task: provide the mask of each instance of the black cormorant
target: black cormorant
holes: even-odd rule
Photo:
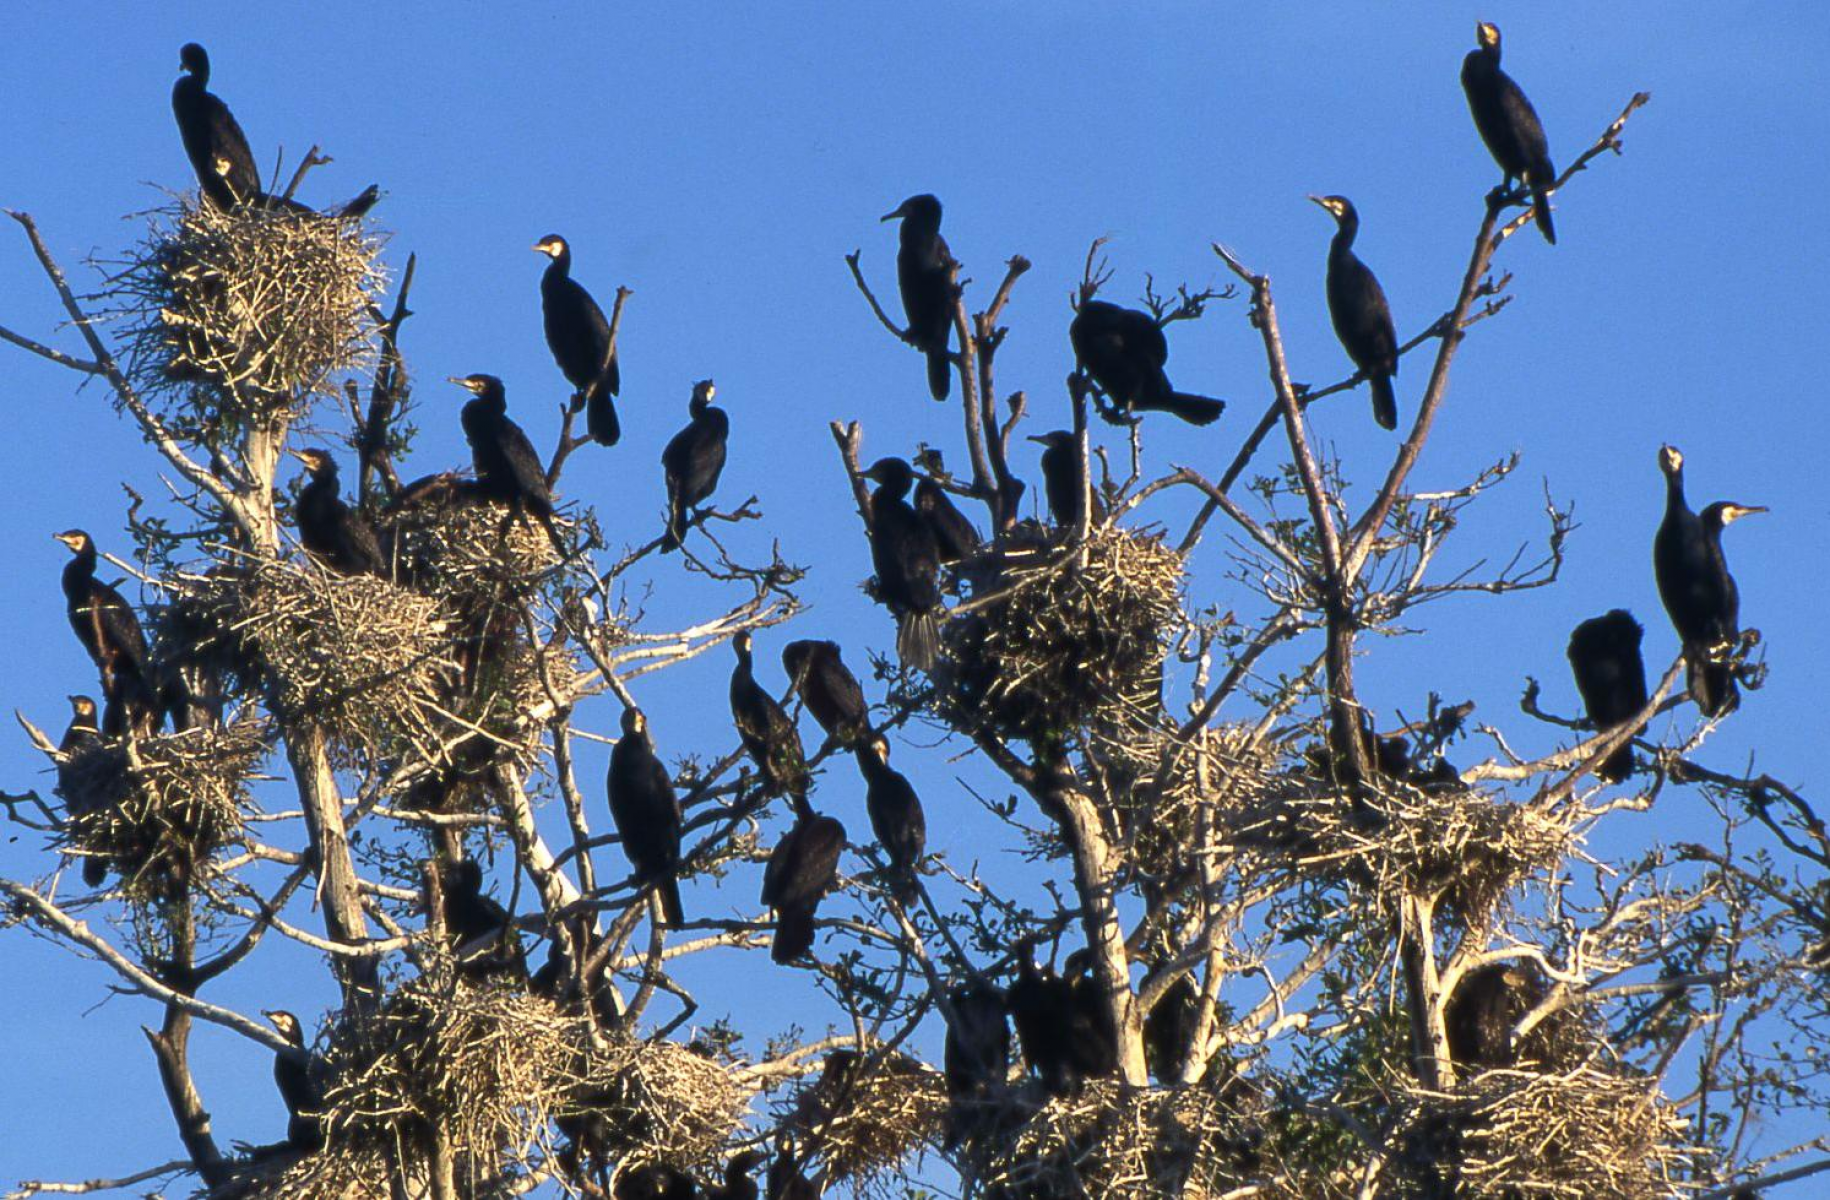
[[[524,431],[507,416],[505,392],[501,379],[488,374],[476,374],[448,380],[471,392],[475,398],[465,403],[461,415],[462,428],[471,447],[479,495],[509,505],[512,515],[533,514],[546,529],[556,548],[563,549],[563,542],[553,522],[553,504],[543,465]]]
[[[860,683],[844,663],[840,647],[834,642],[822,640],[799,640],[784,646],[782,662],[806,708],[827,735],[845,749],[857,748],[870,734],[869,706]]]
[[[1071,529],[1075,527],[1082,489],[1082,460],[1075,435],[1068,431],[1056,430],[1045,434],[1032,436],[1028,440],[1044,446],[1040,464],[1044,479],[1044,492],[1052,521],[1060,529]],[[1091,505],[1090,519],[1095,525],[1105,519],[1105,506],[1096,492],[1088,492]]]
[[[73,817],[82,815],[95,807],[95,801],[85,790],[78,787],[78,778],[73,766],[74,760],[98,746],[101,740],[95,700],[85,695],[68,696],[72,709],[71,720],[58,745],[59,757],[56,765],[57,791],[64,801],[67,812]],[[98,887],[105,881],[111,861],[105,856],[87,853],[82,859],[82,873],[85,884],[91,887]]]
[[[546,341],[559,367],[586,406],[586,429],[593,440],[605,446],[615,445],[620,437],[620,426],[612,398],[620,392],[620,368],[610,341],[610,324],[588,290],[570,277],[571,253],[567,240],[552,233],[531,247],[551,258],[540,282]]]
[[[1666,513],[1654,539],[1655,574],[1661,599],[1683,644],[1692,695],[1705,715],[1716,718],[1732,710],[1739,703],[1733,668],[1726,660],[1733,654],[1740,637],[1738,588],[1728,568],[1721,544],[1721,531],[1735,520],[1766,508],[1725,502],[1710,504],[1700,515],[1690,511],[1684,494],[1682,453],[1669,444],[1660,449],[1660,464],[1667,481]]]
[[[1093,958],[1090,950],[1082,949],[1071,953],[1063,964],[1063,980],[1070,990],[1071,1001],[1069,1010],[1072,1032],[1069,1042],[1072,1063],[1080,1078],[1101,1078],[1117,1072],[1119,1060],[1119,1040],[1102,984],[1091,972]]]
[[[945,400],[950,390],[949,331],[953,326],[958,266],[940,232],[942,205],[932,194],[914,195],[880,220],[901,220],[898,258],[898,283],[908,324],[906,339],[927,356],[929,390],[934,400]]]
[[[1642,628],[1627,610],[1617,609],[1584,621],[1573,630],[1566,652],[1590,722],[1597,731],[1608,731],[1636,716],[1649,702],[1641,650]],[[1619,783],[1630,775],[1634,766],[1631,744],[1622,744],[1596,770],[1603,780]]]
[[[699,1194],[696,1182],[689,1174],[673,1166],[657,1163],[646,1163],[641,1165],[627,1166],[619,1171],[612,1193],[613,1200],[693,1200]]]
[[[459,974],[474,978],[491,975],[528,976],[523,946],[509,911],[483,891],[482,869],[476,860],[468,858],[441,865],[444,924],[450,946],[458,955],[457,967]]]
[[[158,718],[157,688],[151,680],[147,647],[143,631],[133,609],[115,588],[94,578],[99,557],[91,536],[78,528],[53,535],[75,555],[62,571],[62,583],[71,627],[99,670],[104,703],[103,731],[115,735],[131,730],[141,736],[153,732]]]
[[[1512,1038],[1518,1022],[1548,996],[1548,985],[1539,969],[1523,960],[1485,964],[1464,974],[1444,1006],[1444,1023],[1451,1060],[1460,1069],[1509,1068],[1517,1064],[1521,1055]]]
[[[737,1153],[728,1160],[724,1168],[722,1185],[710,1187],[705,1190],[706,1200],[759,1200],[760,1190],[751,1175],[755,1168],[769,1159],[767,1153],[756,1149],[748,1149]]]
[[[1543,128],[1534,108],[1514,80],[1501,67],[1501,35],[1497,26],[1484,22],[1477,24],[1477,48],[1465,57],[1461,72],[1461,80],[1475,124],[1490,153],[1506,174],[1503,186],[1510,187],[1513,178],[1520,179],[1531,192],[1537,223],[1546,241],[1554,245],[1556,240],[1548,194],[1557,179]]]
[[[631,706],[622,712],[622,736],[612,750],[607,782],[609,805],[626,856],[632,864],[637,882],[655,887],[667,923],[678,926],[683,920],[677,877],[680,868],[682,817],[669,774],[655,753],[644,713]]]
[[[910,505],[907,498],[915,477],[910,464],[899,458],[878,459],[864,474],[878,484],[871,505],[870,541],[880,597],[898,618],[897,652],[905,666],[924,671],[931,670],[939,649],[939,614],[943,603],[939,585],[940,549],[934,531]]]
[[[1004,993],[986,980],[973,979],[950,990],[948,998],[952,1018],[947,1027],[943,1050],[944,1074],[951,1106],[948,1137],[950,1145],[966,1139],[975,1125],[975,1106],[985,1104],[1008,1080],[1012,1038],[1007,1019]]]
[[[804,797],[808,786],[804,750],[796,727],[781,706],[754,678],[753,635],[744,629],[731,640],[737,661],[731,677],[729,690],[732,715],[742,743],[756,765],[768,794],[785,792]]]
[[[1327,264],[1326,289],[1332,323],[1338,339],[1359,371],[1368,377],[1376,423],[1388,430],[1397,428],[1397,410],[1391,381],[1398,369],[1397,340],[1388,302],[1376,276],[1355,254],[1352,247],[1360,224],[1356,209],[1343,195],[1311,196],[1311,200],[1334,216],[1338,227],[1330,246]]]
[[[791,1143],[787,1143],[779,1149],[766,1174],[766,1200],[818,1200],[821,1191],[802,1172],[800,1159]]]
[[[229,209],[240,203],[255,201],[261,195],[259,172],[246,137],[225,103],[208,90],[211,63],[203,46],[189,42],[180,51],[181,75],[172,89],[172,106],[184,146],[205,198],[219,209]]]
[[[835,884],[840,854],[846,844],[846,833],[839,820],[816,813],[801,792],[792,797],[797,818],[794,825],[775,846],[766,862],[760,901],[777,911],[777,926],[770,951],[773,962],[780,964],[791,962],[811,949],[815,932],[814,921],[820,901]]]
[[[1190,975],[1182,973],[1162,994],[1145,1018],[1143,1025],[1143,1042],[1148,1070],[1161,1086],[1174,1086],[1180,1083],[1192,1048],[1199,1008],[1199,991]]]
[[[977,553],[981,545],[981,535],[971,522],[954,504],[943,488],[936,481],[924,476],[915,485],[913,507],[934,534],[942,563],[951,564]]]
[[[889,744],[879,735],[856,750],[856,757],[867,784],[866,805],[873,832],[889,858],[896,891],[905,899],[913,895],[915,878],[925,849],[926,823],[921,801],[907,778],[889,765]]]
[[[1206,425],[1218,418],[1224,410],[1224,401],[1175,391],[1165,373],[1168,348],[1163,329],[1150,314],[1097,300],[1083,301],[1070,326],[1070,338],[1078,360],[1121,416],[1102,411],[1102,415],[1114,422],[1137,410],[1166,411],[1191,424]]]
[[[1073,987],[1051,968],[1039,968],[1032,957],[1034,938],[1026,938],[1017,945],[1018,973],[1007,992],[1007,1004],[1025,1060],[1050,1095],[1066,1095],[1076,1088],[1075,1049],[1071,1044],[1074,1035],[1070,1015],[1073,1004]]]
[[[305,549],[336,573],[347,576],[363,574],[386,576],[385,561],[375,532],[363,515],[347,506],[340,497],[339,474],[335,459],[322,449],[307,449],[292,452],[309,470],[309,480],[299,493],[295,511],[301,542]]]
[[[659,547],[663,553],[678,549],[684,537],[691,508],[710,497],[717,484],[726,460],[729,421],[726,412],[710,403],[717,389],[710,379],[695,384],[689,404],[690,422],[668,442],[661,456],[668,497],[668,528]]]
[[[276,1053],[273,1074],[282,1099],[289,1113],[287,1141],[292,1148],[308,1152],[315,1151],[323,1145],[323,1130],[320,1116],[324,1101],[322,1090],[312,1077],[309,1065],[284,1054]],[[263,1014],[288,1044],[300,1050],[305,1050],[306,1042],[302,1025],[296,1015],[284,1010],[264,1010]]]

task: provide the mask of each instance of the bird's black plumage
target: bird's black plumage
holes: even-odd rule
[[[206,200],[224,210],[260,198],[260,175],[246,137],[227,105],[208,89],[211,71],[208,54],[201,45],[191,42],[180,49],[181,75],[173,86],[171,101],[182,142]]]
[[[662,1163],[644,1163],[639,1165],[626,1165],[618,1173],[612,1194],[614,1200],[693,1200],[698,1194],[698,1187],[691,1175],[676,1167]]]
[[[840,647],[834,642],[822,640],[798,640],[785,646],[782,653],[783,665],[806,708],[826,734],[845,748],[858,748],[870,734],[869,706],[860,683],[843,661]]]
[[[1477,47],[1465,57],[1461,71],[1461,81],[1473,119],[1484,143],[1505,173],[1504,187],[1519,178],[1532,194],[1536,221],[1546,241],[1555,245],[1556,238],[1548,196],[1557,176],[1549,155],[1547,138],[1537,113],[1516,82],[1501,67],[1501,35],[1497,26],[1484,22],[1477,25]]]
[[[96,702],[87,695],[68,696],[72,709],[71,719],[58,745],[59,756],[56,764],[57,792],[63,798],[67,812],[73,817],[81,816],[97,807],[97,802],[89,790],[79,786],[79,775],[74,766],[75,760],[88,754],[101,744]],[[105,880],[111,863],[106,856],[90,853],[82,857],[82,872],[85,885],[98,888]]]
[[[1519,1021],[1536,1007],[1548,994],[1548,984],[1536,967],[1523,961],[1490,963],[1469,971],[1457,984],[1444,1006],[1444,1025],[1451,1059],[1459,1069],[1510,1068],[1518,1063],[1523,1049],[1529,1056],[1539,1047],[1515,1045],[1514,1032]]]
[[[72,551],[73,557],[60,576],[72,629],[98,669],[104,701],[103,731],[114,734],[130,731],[143,735],[153,732],[158,719],[158,690],[152,679],[145,636],[135,612],[116,588],[97,579],[98,553],[92,538],[83,530],[75,529],[53,535]]]
[[[939,585],[940,549],[933,529],[910,505],[908,497],[915,475],[906,460],[886,457],[875,462],[864,475],[878,484],[871,501],[870,542],[880,598],[898,618],[898,654],[905,666],[925,671],[932,669],[939,648],[939,615],[943,602]]]
[[[1069,988],[1071,1036],[1069,1040],[1073,1068],[1080,1079],[1102,1078],[1117,1071],[1119,1059],[1119,1040],[1102,984],[1092,973],[1092,954],[1082,948],[1069,956],[1063,965],[1063,979]]]
[[[752,1149],[742,1151],[732,1156],[725,1165],[722,1184],[706,1188],[706,1200],[759,1200],[760,1190],[751,1175],[755,1168],[768,1160],[768,1154],[759,1150]]]
[[[889,765],[889,745],[881,736],[856,750],[856,756],[867,785],[866,806],[873,832],[889,858],[898,893],[905,898],[912,896],[915,877],[924,852],[926,831],[925,816],[919,797],[906,777]]]
[[[620,392],[620,367],[610,339],[610,323],[588,290],[570,276],[572,254],[566,238],[551,233],[532,247],[551,259],[541,278],[541,290],[545,338],[558,366],[586,406],[587,433],[602,445],[615,445],[620,438],[620,427],[612,398]]]
[[[682,817],[670,776],[655,752],[644,713],[632,706],[622,712],[622,735],[612,751],[607,780],[609,805],[623,848],[640,883],[656,888],[666,922],[676,925],[684,921],[678,887],[682,832]]]
[[[1327,259],[1326,290],[1332,323],[1337,337],[1358,370],[1368,377],[1376,422],[1385,429],[1396,429],[1397,412],[1391,379],[1398,370],[1397,338],[1388,302],[1377,278],[1352,250],[1360,222],[1353,204],[1341,195],[1309,197],[1333,216],[1338,224]]]
[[[273,1073],[276,1084],[289,1115],[287,1140],[292,1148],[308,1152],[317,1150],[324,1143],[321,1115],[324,1104],[323,1092],[308,1063],[299,1061],[293,1056],[276,1052]],[[263,1014],[289,1045],[299,1050],[307,1048],[303,1028],[297,1016],[284,1010],[267,1010]]]
[[[733,719],[743,745],[751,757],[769,794],[787,793],[804,798],[808,785],[804,751],[796,726],[778,702],[754,678],[753,636],[745,629],[731,640],[737,661],[730,680],[729,695]]]
[[[760,901],[777,911],[777,926],[771,949],[772,962],[789,963],[812,948],[818,904],[836,882],[839,857],[847,839],[841,822],[815,812],[801,793],[793,796],[797,821],[775,846],[766,862]]]
[[[1047,1093],[1061,1097],[1074,1090],[1078,1082],[1075,1064],[1074,1031],[1070,1016],[1074,1001],[1072,986],[1051,968],[1040,968],[1032,958],[1033,942],[1027,939],[1017,946],[1018,972],[1007,991],[1007,1006],[1027,1065],[1036,1073]]]
[[[1190,975],[1182,974],[1170,985],[1143,1020],[1143,1042],[1148,1070],[1161,1086],[1173,1086],[1180,1082],[1193,1044],[1199,1008],[1199,991]]]
[[[1162,328],[1150,314],[1098,300],[1083,301],[1070,326],[1070,338],[1078,360],[1105,395],[1109,408],[1102,407],[1102,417],[1120,423],[1137,410],[1166,411],[1191,424],[1206,425],[1217,419],[1224,410],[1224,401],[1175,391],[1164,370],[1169,348]]]
[[[943,488],[931,478],[922,477],[915,486],[913,507],[932,531],[943,563],[952,564],[977,553],[981,545],[981,537],[975,526],[953,503]]]
[[[950,1017],[943,1046],[943,1070],[951,1105],[948,1140],[954,1144],[968,1137],[976,1125],[977,1107],[986,1104],[1007,1081],[1012,1048],[1004,993],[986,980],[974,979],[949,991]]]
[[[792,1145],[783,1145],[772,1162],[766,1174],[766,1200],[818,1200],[820,1193],[818,1188],[807,1178],[802,1169],[801,1162]]]
[[[498,975],[528,977],[524,951],[510,912],[483,891],[483,873],[476,860],[468,858],[441,865],[442,914],[450,947],[456,952],[458,973],[471,978]]]
[[[913,195],[882,221],[899,219],[898,283],[907,321],[906,339],[927,357],[929,390],[934,400],[945,400],[950,390],[949,332],[953,325],[958,265],[940,233],[943,206],[932,194]]]
[[[1641,650],[1642,628],[1628,611],[1619,608],[1582,622],[1573,630],[1566,652],[1590,722],[1597,731],[1608,731],[1636,716],[1649,702]],[[1617,783],[1628,777],[1634,767],[1631,744],[1622,744],[1596,770],[1601,779]]]
[[[385,562],[377,535],[362,513],[348,507],[340,497],[338,466],[332,456],[319,448],[293,452],[309,469],[309,482],[300,490],[295,511],[301,540],[306,550],[336,573],[348,576],[363,574],[386,576]]]
[[[472,451],[478,495],[508,505],[513,515],[531,514],[542,523],[557,548],[563,549],[563,541],[552,521],[553,501],[543,465],[524,431],[507,414],[505,392],[501,379],[484,373],[449,379],[475,396],[462,407],[461,424]]]
[[[1056,430],[1045,434],[1033,436],[1028,440],[1044,446],[1040,464],[1044,479],[1044,492],[1052,522],[1060,529],[1074,529],[1083,491],[1083,460],[1074,434],[1064,430]],[[1105,519],[1104,505],[1097,493],[1088,492],[1091,505],[1090,519],[1095,525]]]
[[[678,549],[684,537],[691,508],[710,497],[718,482],[726,461],[729,421],[727,413],[710,403],[716,391],[713,381],[703,380],[695,384],[689,406],[690,422],[668,442],[661,456],[668,498],[668,527],[659,548],[663,553]]]
[[[1739,704],[1733,666],[1728,661],[1740,639],[1738,588],[1728,568],[1721,544],[1722,529],[1737,519],[1766,509],[1726,502],[1712,503],[1699,515],[1690,510],[1684,493],[1683,456],[1674,446],[1664,446],[1660,452],[1660,464],[1667,481],[1666,511],[1654,540],[1654,567],[1660,597],[1681,640],[1688,670],[1690,692],[1706,716],[1717,717]]]

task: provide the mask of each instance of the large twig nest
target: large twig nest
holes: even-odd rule
[[[534,598],[550,580],[561,560],[552,540],[537,519],[515,516],[507,507],[480,498],[470,482],[451,476],[439,478],[407,502],[383,515],[395,574],[421,591],[446,597],[458,604],[516,602]]]
[[[720,1153],[741,1124],[752,1094],[723,1063],[681,1045],[663,1040],[616,1039],[599,1048],[583,1042],[576,1081],[555,1113],[590,1128],[596,1152],[632,1162],[664,1163],[683,1170],[696,1166],[714,1167],[721,1162]]]
[[[127,330],[129,375],[141,394],[162,407],[176,433],[196,440],[225,427],[270,428],[317,397],[331,395],[340,377],[366,368],[373,354],[376,325],[373,307],[386,282],[377,258],[381,243],[358,221],[249,205],[230,210],[184,204],[152,213],[148,235],[112,279],[112,294]]]
[[[997,551],[963,565],[974,599],[943,630],[945,656],[934,674],[943,715],[963,727],[987,724],[1003,736],[1054,742],[1109,713],[1114,718],[1158,705],[1164,653],[1180,617],[1186,564],[1158,535],[1107,527],[1095,531],[1086,542],[1084,567],[1075,547],[1063,545],[1037,526],[1020,526]]]
[[[830,1056],[821,1077],[798,1094],[793,1114],[794,1125],[805,1133],[802,1145],[818,1154],[828,1177],[866,1189],[887,1173],[897,1172],[893,1184],[901,1179],[900,1167],[910,1155],[925,1147],[938,1146],[945,1133],[949,1103],[942,1074],[903,1054],[891,1054],[870,1066],[870,1057],[839,1050]]]
[[[218,729],[193,729],[182,733],[135,739],[131,752],[119,738],[99,741],[74,755],[62,770],[66,817],[60,840],[63,847],[81,856],[103,860],[121,876],[126,894],[152,900],[166,896],[181,884],[198,879],[220,849],[240,838],[249,797],[247,782],[266,752],[265,725],[254,720]]]

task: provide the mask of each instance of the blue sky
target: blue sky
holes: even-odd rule
[[[947,203],[946,234],[982,305],[1012,253],[1034,261],[1008,310],[999,386],[1028,389],[1038,431],[1066,421],[1067,301],[1090,239],[1110,234],[1111,299],[1133,300],[1145,281],[1225,284],[1214,240],[1273,277],[1296,377],[1324,383],[1348,372],[1321,297],[1330,221],[1303,196],[1341,191],[1359,205],[1362,256],[1379,274],[1405,337],[1449,305],[1494,167],[1474,134],[1455,76],[1478,17],[1502,24],[1508,67],[1537,104],[1559,165],[1584,148],[1637,89],[1653,93],[1625,144],[1558,198],[1559,247],[1521,236],[1501,253],[1516,299],[1466,343],[1417,487],[1446,488],[1515,449],[1525,456],[1516,480],[1471,514],[1446,561],[1504,555],[1538,530],[1543,488],[1577,508],[1562,585],[1505,601],[1473,600],[1426,609],[1430,638],[1369,643],[1360,684],[1374,706],[1415,711],[1434,689],[1543,749],[1546,735],[1510,717],[1525,675],[1544,680],[1553,707],[1573,708],[1562,645],[1578,619],[1626,605],[1646,624],[1649,665],[1676,653],[1653,586],[1648,553],[1663,501],[1654,452],[1666,440],[1685,449],[1693,506],[1724,497],[1773,509],[1728,535],[1747,625],[1762,629],[1773,677],[1709,743],[1711,765],[1761,768],[1810,789],[1823,723],[1813,678],[1828,649],[1817,596],[1830,530],[1821,469],[1823,302],[1829,16],[1821,5],[1517,4],[1130,4],[375,6],[332,1],[309,7],[16,4],[0,47],[0,205],[31,212],[79,285],[96,279],[80,262],[137,238],[140,212],[191,182],[166,102],[182,41],[201,40],[262,165],[318,142],[337,160],[308,178],[302,197],[329,205],[379,180],[391,264],[420,256],[405,350],[420,385],[415,474],[467,462],[447,375],[492,371],[538,444],[550,444],[564,387],[541,339],[534,240],[559,231],[574,243],[575,274],[607,304],[618,282],[635,289],[622,332],[625,442],[575,456],[562,489],[636,540],[659,527],[659,448],[681,423],[693,380],[714,377],[735,429],[722,498],[757,493],[788,558],[814,566],[801,636],[837,637],[854,661],[893,644],[889,624],[855,589],[870,569],[825,423],[860,418],[872,457],[932,440],[963,465],[956,412],[926,400],[920,360],[877,328],[841,260],[854,247],[886,303],[893,297],[894,231],[876,218],[919,190]],[[137,1024],[158,1018],[150,1005],[105,995],[106,974],[13,930],[0,938],[0,1010],[7,1014],[0,1177],[124,1172],[178,1153]],[[157,465],[93,387],[1,346],[10,501],[0,513],[8,702],[54,730],[92,672],[64,623],[53,531],[80,524],[121,550],[121,478],[156,493]],[[1255,338],[1237,301],[1172,332],[1171,374],[1182,386],[1235,401],[1212,430],[1155,427],[1154,459],[1220,469],[1268,398]],[[198,1035],[198,1070],[223,1139],[271,1140],[283,1121],[262,1053],[209,1030]],[[663,755],[722,752],[726,655],[715,652],[645,692]],[[898,759],[921,783],[937,845],[971,857],[980,831],[946,747],[907,747]],[[0,227],[0,324],[72,346],[21,237]],[[1395,447],[1357,394],[1316,414],[1315,427],[1366,495]],[[317,1010],[329,996],[290,992],[316,965],[276,951],[271,966],[224,983],[222,1003]],[[804,991],[775,973],[757,1010],[759,1034],[806,1016]],[[1687,829],[1684,797],[1615,829],[1624,848]],[[0,787],[48,786],[39,757],[18,736],[0,743]],[[0,874],[31,878],[50,865],[33,834],[0,840]],[[864,831],[857,785],[839,774],[818,800]],[[1203,596],[1226,604],[1221,546],[1197,553]],[[748,909],[755,881],[742,878],[687,904]],[[1407,421],[1426,373],[1417,359],[1398,376],[1398,403]],[[681,590],[664,566],[653,607],[664,625]],[[740,992],[712,972],[710,1014]],[[81,1142],[101,1122],[113,1144],[89,1154]],[[780,635],[760,642],[774,684]],[[584,722],[613,733],[610,704]]]

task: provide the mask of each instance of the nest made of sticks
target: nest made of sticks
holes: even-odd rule
[[[388,536],[394,574],[422,591],[450,598],[456,606],[524,602],[541,593],[561,561],[551,538],[536,519],[513,516],[508,508],[477,496],[473,485],[455,476],[441,477],[409,502],[384,512],[380,523]]]
[[[820,1078],[799,1092],[792,1115],[794,1125],[805,1133],[802,1144],[819,1155],[829,1179],[852,1182],[863,1190],[891,1171],[901,1180],[900,1167],[911,1154],[926,1147],[939,1145],[945,1133],[950,1104],[942,1075],[904,1054],[891,1054],[867,1069],[868,1057],[848,1051],[834,1052]]]
[[[700,1166],[711,1170],[722,1164],[721,1152],[741,1123],[752,1095],[723,1062],[671,1041],[617,1038],[594,1046],[586,1041],[577,1068],[577,1081],[554,1111],[562,1118],[589,1124],[596,1152],[634,1163],[663,1163],[684,1170]]]
[[[987,724],[1004,736],[1054,742],[1091,722],[1158,707],[1163,657],[1181,615],[1186,563],[1158,534],[1106,526],[1092,532],[1084,546],[1065,545],[1038,525],[1018,526],[995,551],[962,565],[962,574],[970,578],[973,601],[943,628],[944,657],[935,674],[942,714],[958,726]]]
[[[121,739],[101,740],[74,754],[61,770],[66,816],[59,840],[63,848],[84,857],[100,859],[121,874],[123,890],[131,897],[157,899],[206,872],[217,851],[240,838],[250,797],[247,783],[267,751],[265,723],[250,720],[223,727],[134,739],[131,748]]]
[[[259,680],[271,707],[285,719],[311,721],[341,744],[375,749],[397,738],[430,745],[440,736],[434,714],[449,702],[458,672],[453,657],[453,624],[437,600],[370,576],[341,576],[313,565],[249,558],[238,571],[179,576],[188,624],[211,631],[206,637],[240,663],[237,675]]]
[[[126,332],[129,377],[141,394],[164,409],[177,431],[189,437],[222,425],[267,429],[316,398],[333,394],[339,378],[365,369],[372,360],[377,326],[373,308],[387,281],[378,260],[381,242],[360,221],[251,205],[226,210],[186,202],[150,213],[148,234],[111,278],[111,296]]]
[[[1686,1141],[1690,1122],[1660,1095],[1651,1079],[1606,1069],[1593,1063],[1548,1073],[1496,1068],[1473,1076],[1448,1095],[1416,1090],[1406,1100],[1412,1112],[1405,1140],[1411,1167],[1451,1178],[1457,1196],[1506,1200],[1524,1196],[1582,1200],[1605,1197],[1621,1200],[1652,1200],[1677,1194],[1699,1150]]]

